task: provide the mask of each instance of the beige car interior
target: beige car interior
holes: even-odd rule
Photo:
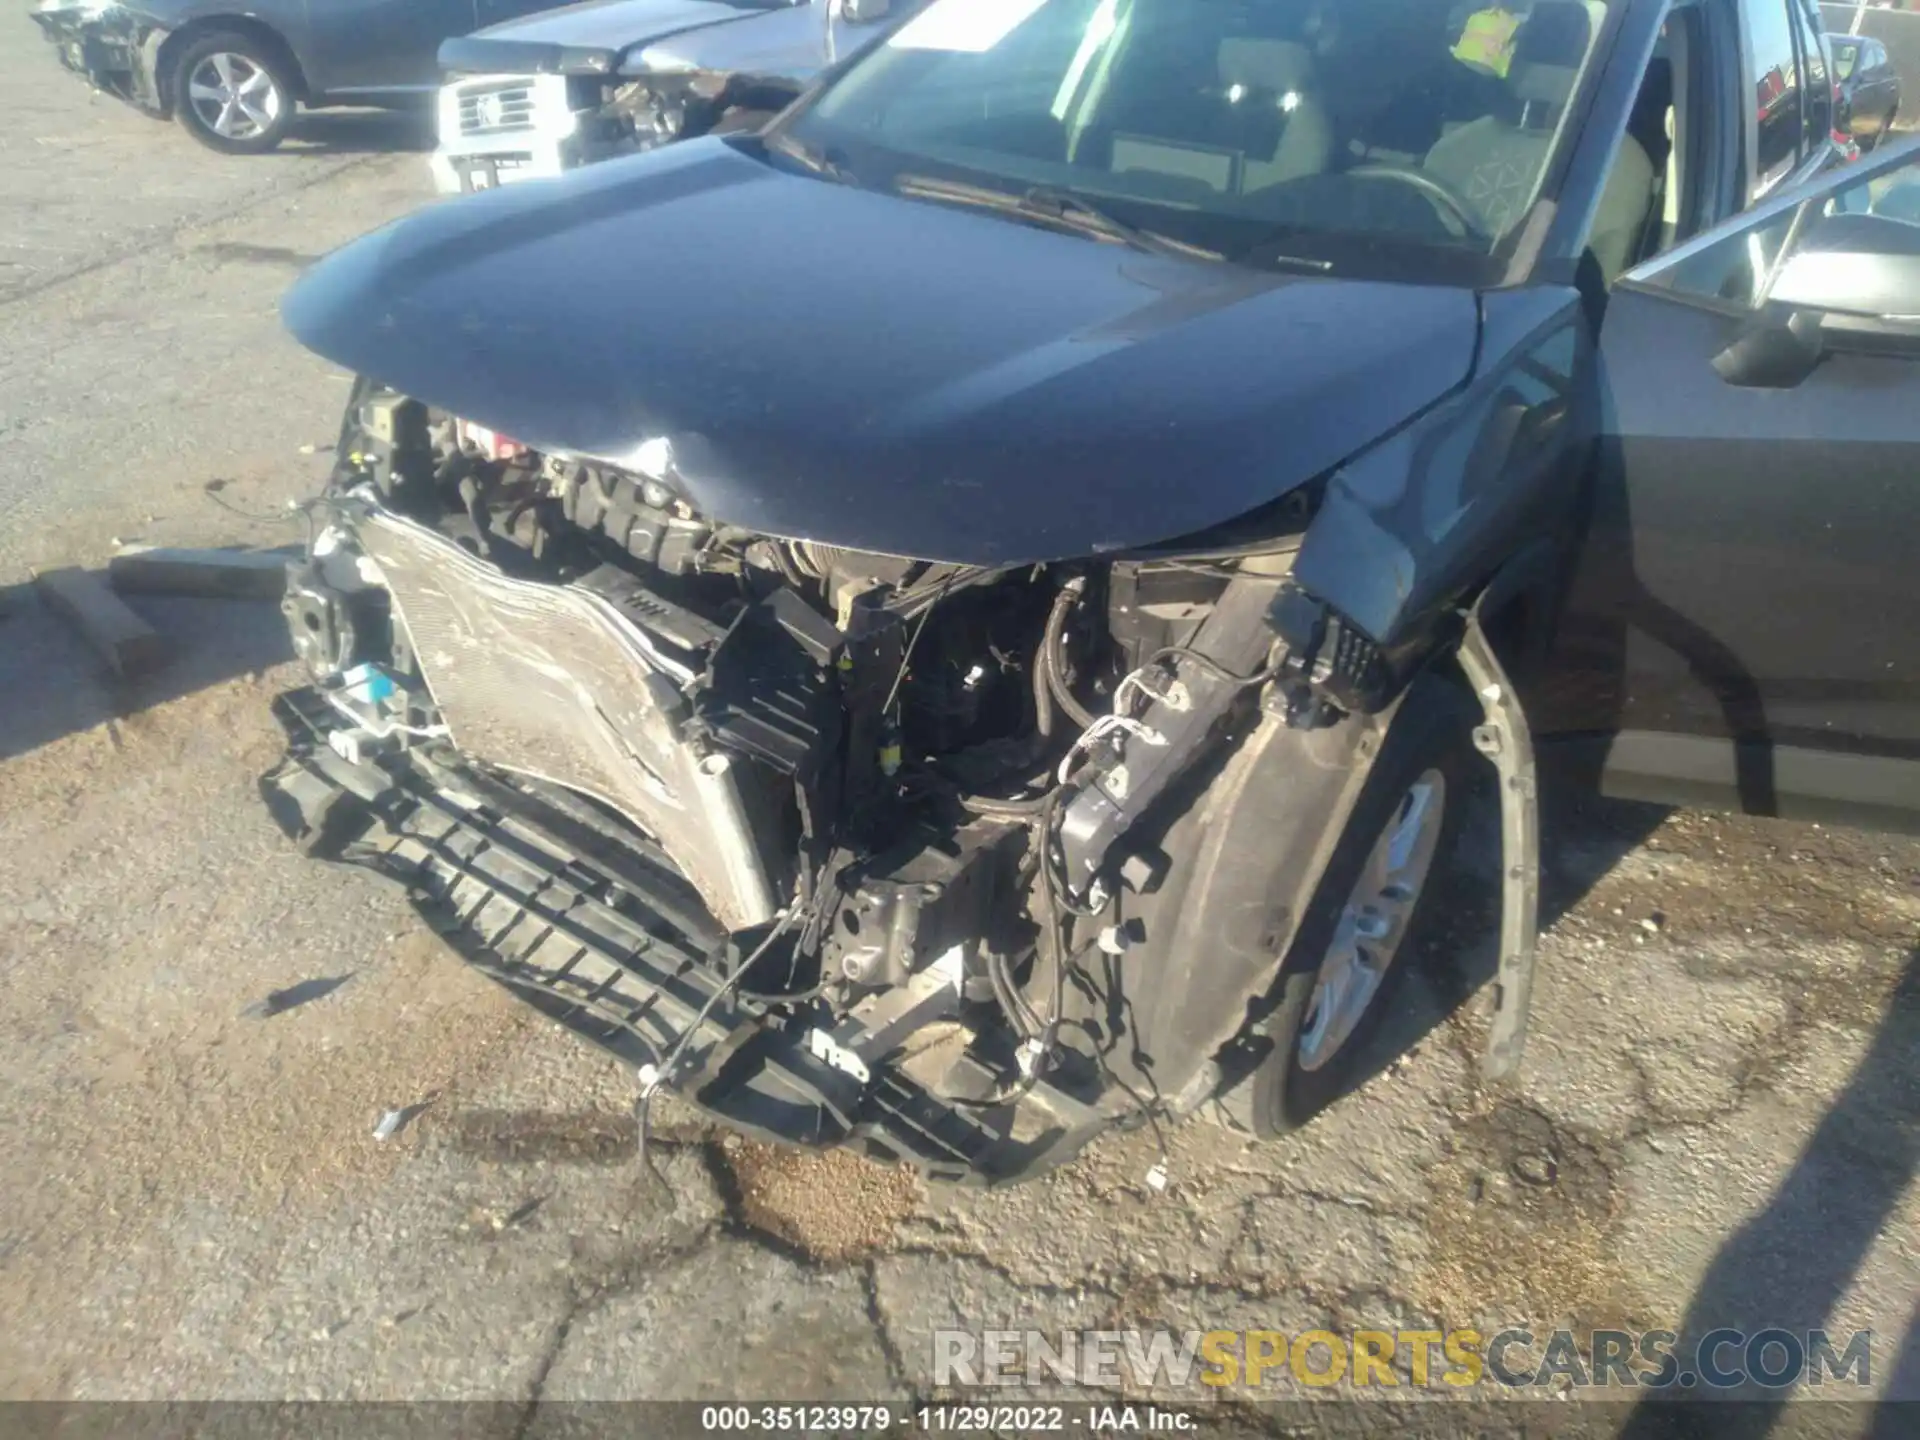
[[[1219,40],[1208,123],[1125,115],[1110,133],[1111,171],[1150,182],[1169,197],[1232,194],[1246,197],[1358,163],[1397,163],[1429,173],[1455,195],[1479,231],[1497,242],[1518,225],[1530,206],[1608,14],[1604,0],[1534,0],[1515,32],[1506,75],[1483,74],[1477,83],[1494,87],[1501,104],[1445,120],[1429,149],[1407,153],[1374,146],[1364,134],[1343,133],[1339,101],[1310,48],[1298,40],[1237,35]],[[1679,46],[1662,43],[1594,217],[1589,246],[1609,283],[1633,264],[1672,243],[1680,220],[1681,176],[1676,114]],[[1450,54],[1458,23],[1449,35],[1436,28],[1435,68],[1468,68]],[[1341,42],[1350,47],[1365,43],[1357,34]]]

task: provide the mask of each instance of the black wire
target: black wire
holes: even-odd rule
[[[1005,572],[1003,567],[977,567],[959,566],[949,570],[937,580],[922,580],[895,593],[887,608],[903,618],[912,618],[951,593],[996,579]]]
[[[1185,659],[1204,672],[1225,683],[1243,688],[1263,684],[1278,675],[1284,659],[1275,659],[1260,670],[1250,675],[1242,675],[1228,669],[1212,658],[1190,647],[1171,645],[1155,652],[1146,660],[1148,665],[1172,658]]]
[[[943,582],[939,591],[919,614],[915,627],[903,652],[900,666],[882,709],[882,716],[891,713],[907,673],[915,649],[935,606],[945,591],[947,582]]]
[[[722,999],[736,991],[748,971],[791,926],[798,917],[799,906],[789,906],[772,930],[721,985],[717,986],[676,1041],[672,1049],[658,1067],[659,1072],[654,1089],[669,1083],[685,1049]]]
[[[1004,957],[989,951],[986,956],[986,968],[997,1002],[1010,1026],[1023,1041],[1034,1037],[1040,1029],[1038,1018],[1026,1003],[1007,970]]]
[[[260,513],[235,505],[223,498],[217,490],[203,486],[202,494],[214,504],[251,523],[263,525],[276,525],[290,522],[293,517],[293,506],[284,511]]]
[[[993,1109],[1019,1100],[1034,1088],[1064,1017],[1065,979],[1069,961],[1066,938],[1048,852],[1051,843],[1052,819],[1065,786],[1057,786],[1045,796],[1040,829],[1040,881],[1042,950],[1051,968],[1051,1000],[1048,1018],[1043,1022],[1006,973],[1001,956],[987,956],[988,971],[1000,1005],[1023,1044],[1037,1040],[1042,1047],[1027,1073],[1017,1085],[984,1098],[946,1097],[951,1103],[966,1109]]]
[[[636,1136],[636,1156],[648,1173],[672,1196],[671,1188],[649,1154],[650,1116],[654,1096],[668,1086],[685,1048],[723,998],[736,990],[747,972],[786,931],[797,917],[801,906],[796,902],[785,911],[778,923],[753,952],[746,957],[722,985],[717,986],[678,1038],[666,1057],[658,1063],[652,1083],[644,1087],[635,1104]]]
[[[651,1126],[651,1103],[654,1089],[646,1089],[635,1099],[634,1114],[636,1126],[636,1159],[646,1173],[660,1190],[665,1193],[673,1210],[678,1210],[678,1198],[671,1185],[652,1153],[649,1143]]]
[[[1113,1070],[1097,1039],[1089,1029],[1090,1049],[1105,1081],[1124,1093],[1146,1120],[1153,1134],[1160,1161],[1170,1169],[1170,1154],[1165,1135],[1156,1112],[1164,1107],[1164,1101],[1156,1093],[1152,1099],[1144,1097]]]

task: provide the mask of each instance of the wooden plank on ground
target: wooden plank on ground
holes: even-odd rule
[[[166,640],[131,609],[112,590],[101,575],[76,568],[64,568],[37,575],[35,585],[43,601],[75,627],[118,675],[133,676],[155,668],[167,656]]]
[[[291,552],[153,547],[129,547],[111,559],[108,572],[113,589],[122,593],[152,593],[222,598],[278,598],[284,593],[285,567]]]

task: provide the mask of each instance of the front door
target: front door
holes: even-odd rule
[[[1582,732],[1599,737],[1603,786],[1619,794],[1910,827],[1920,820],[1920,205],[1920,144],[1906,143],[1779,196],[1632,272],[1614,287],[1600,332],[1601,442],[1592,506],[1539,707],[1538,729],[1547,740]]]
[[[317,91],[344,96],[390,94],[394,92],[438,87],[437,52],[443,39],[468,34],[477,27],[477,0],[308,0],[312,38],[308,80]]]

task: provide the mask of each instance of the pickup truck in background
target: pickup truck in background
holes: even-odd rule
[[[800,1145],[852,1144],[941,1178],[997,1184],[1046,1172],[1105,1131],[1210,1112],[1263,1137],[1301,1127],[1367,1076],[1368,1035],[1446,912],[1436,884],[1476,774],[1498,777],[1501,930],[1486,1069],[1511,1074],[1526,1027],[1538,906],[1536,771],[1651,800],[1889,827],[1920,826],[1920,510],[1910,498],[1920,447],[1920,230],[1906,216],[1920,143],[1836,165],[1828,57],[1811,0],[1535,0],[1492,73],[1462,66],[1446,7],[1420,0],[935,0],[762,125],[431,207],[310,267],[282,307],[297,339],[359,380],[284,608],[313,682],[275,701],[290,749],[261,789],[279,825],[306,850],[397,879],[469,964],[731,1126]],[[601,49],[602,82],[646,60]]]
[[[925,0],[594,0],[448,41],[439,52],[445,80],[437,105],[438,145],[431,162],[437,190],[453,193],[554,174],[603,158],[643,151],[674,140],[756,126],[792,100],[817,73],[871,40],[884,20],[898,19]]]

